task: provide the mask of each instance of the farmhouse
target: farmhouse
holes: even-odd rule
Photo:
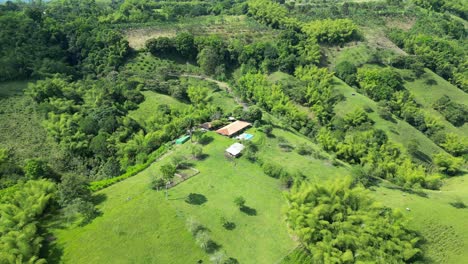
[[[243,121],[236,121],[232,123],[217,130],[216,132],[219,134],[231,137],[232,136],[242,131],[246,128],[252,125],[251,124],[251,123]]]
[[[230,147],[226,149],[226,152],[230,155],[234,157],[238,157],[242,151],[245,147],[243,144],[239,143],[235,143],[230,146]]]

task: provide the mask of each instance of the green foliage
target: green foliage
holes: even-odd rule
[[[221,53],[219,51],[212,47],[204,47],[199,53],[197,57],[197,61],[204,73],[208,75],[212,75],[216,73],[219,74],[223,73],[224,66],[223,63],[223,57]]]
[[[362,109],[359,108],[354,111],[349,113],[344,117],[345,127],[347,129],[360,126],[366,123],[371,123],[373,122],[368,116],[366,112]]]
[[[8,196],[3,198],[0,204],[0,219],[3,219],[0,223],[0,247],[1,251],[0,258],[0,263],[45,263],[45,259],[39,259],[39,253],[43,239],[38,233],[38,220],[54,196],[55,190],[55,184],[45,180],[38,181],[29,181],[23,184]]]
[[[134,176],[150,166],[155,160],[167,152],[168,148],[165,144],[152,153],[151,153],[148,159],[144,164],[140,164],[128,167],[125,173],[117,177],[102,180],[93,182],[90,183],[89,189],[93,192],[103,189],[115,183],[119,182],[128,178]]]
[[[208,93],[209,95],[209,88],[198,86],[189,86],[187,90],[187,93],[190,100],[195,106],[201,105],[205,105],[209,100]]]
[[[45,161],[38,159],[29,159],[28,161],[27,159],[25,166],[23,167],[24,173],[27,179],[32,180],[34,180],[42,178],[54,178],[54,174],[51,169]]]
[[[308,144],[304,143],[303,144],[299,144],[296,149],[297,153],[301,155],[309,155],[313,153],[314,153],[314,151],[312,147]]]
[[[246,99],[256,103],[256,105],[267,111],[271,111],[275,115],[282,118],[294,128],[299,129],[302,127],[307,127],[314,124],[309,123],[305,114],[300,112],[284,93],[279,85],[271,85],[263,74],[259,74],[247,73],[238,80],[238,90],[241,96]]]
[[[274,163],[266,162],[264,163],[263,163],[262,167],[265,174],[271,177],[279,179],[284,177],[288,175],[287,171],[286,171],[279,165]]]
[[[461,169],[464,163],[462,158],[453,157],[450,155],[443,153],[439,153],[435,155],[434,155],[433,159],[434,163],[438,168],[439,171],[446,174],[451,175],[456,175]]]
[[[444,149],[450,153],[455,156],[460,156],[464,155],[468,153],[468,140],[453,133],[448,133],[445,135],[445,139],[441,145]]]
[[[303,184],[285,196],[289,200],[288,210],[286,214],[288,225],[299,238],[304,246],[311,252],[314,262],[321,263],[333,263],[372,262],[378,259],[385,262],[411,262],[421,257],[421,251],[418,247],[419,239],[415,233],[408,230],[403,215],[399,212],[393,211],[389,208],[381,207],[369,198],[368,194],[363,188],[351,188],[351,179],[345,181],[336,181],[332,183],[317,185]]]
[[[390,32],[389,37],[400,46],[410,53],[422,57],[427,67],[433,70],[442,77],[449,80],[463,90],[466,91],[468,90],[466,74],[468,70],[466,59],[467,53],[465,48],[455,40],[445,38],[421,33],[419,32],[406,32],[395,30]]]
[[[173,39],[171,38],[165,37],[161,37],[159,38],[153,39],[149,39],[146,43],[145,45],[147,50],[153,54],[154,55],[169,55],[174,52],[175,52],[175,44]]]
[[[77,175],[64,175],[61,182],[58,186],[58,198],[57,200],[60,205],[64,207],[73,203],[78,199],[81,199],[85,201],[91,201],[91,192],[89,188],[87,179],[83,176]]]
[[[455,126],[459,127],[463,125],[468,122],[468,106],[461,104],[450,101],[452,100],[446,95],[435,101],[434,108],[443,114],[446,119]]]
[[[203,156],[203,148],[199,145],[192,145],[191,148],[191,152],[192,156],[196,159],[201,159]]]
[[[302,26],[302,31],[310,37],[317,40],[318,42],[333,43],[343,43],[351,40],[357,37],[357,25],[353,23],[350,19],[326,19],[324,20],[320,20],[314,21],[307,23]]]
[[[377,101],[384,100],[389,100],[392,96],[394,92],[402,88],[402,79],[400,75],[395,71],[390,68],[359,68],[357,75],[357,80],[361,88],[366,92],[368,96]]]
[[[242,119],[251,122],[260,121],[262,118],[262,114],[263,116],[262,110],[258,107],[254,105],[248,108],[247,111],[243,112],[242,117]]]
[[[304,82],[306,85],[304,93],[304,97],[306,100],[305,104],[311,107],[321,124],[325,124],[329,122],[333,115],[333,109],[336,102],[332,92],[332,85],[333,73],[331,73],[325,68],[319,68],[315,66],[307,66],[303,67],[301,66],[296,68],[295,76]]]
[[[356,79],[357,69],[355,65],[347,61],[342,61],[336,65],[334,71],[335,69],[336,76],[343,80],[345,82],[350,85],[354,85],[356,83]]]
[[[249,0],[248,3],[248,13],[260,22],[270,26],[274,28],[280,28],[280,27],[292,29],[296,29],[299,27],[299,23],[295,18],[289,18],[287,9],[283,6],[275,2],[268,0]]]
[[[245,205],[246,201],[244,197],[240,196],[236,197],[234,200],[234,204],[240,209],[242,209]]]
[[[196,56],[197,50],[196,48],[193,34],[185,32],[184,32],[177,34],[177,35],[175,39],[175,45],[177,52],[181,54],[181,56],[191,59],[195,58]]]
[[[176,172],[176,167],[173,165],[168,163],[161,166],[160,171],[163,179],[167,180],[167,181],[171,180]]]

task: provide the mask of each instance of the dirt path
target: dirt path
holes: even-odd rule
[[[221,88],[228,92],[231,96],[232,95],[237,104],[241,105],[246,111],[248,109],[248,105],[244,102],[237,96],[234,94],[231,88],[228,83],[219,81],[209,77],[201,75],[184,74],[180,74],[179,76],[184,77],[196,78],[199,79],[204,80],[215,83]]]

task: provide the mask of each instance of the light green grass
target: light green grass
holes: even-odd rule
[[[349,175],[349,170],[345,167],[337,167],[332,165],[331,157],[308,139],[300,134],[291,132],[280,128],[275,128],[272,133],[274,136],[270,138],[259,132],[248,132],[254,135],[253,141],[258,143],[260,149],[259,153],[259,157],[263,160],[281,165],[284,168],[291,173],[295,173],[300,172],[312,182],[320,181]],[[291,151],[287,152],[283,150],[279,147],[279,139],[281,136],[285,139],[295,148],[301,144],[308,144],[315,152],[320,153],[321,158],[315,158],[311,155],[299,155],[295,149]],[[252,129],[251,131],[256,131]]]
[[[421,76],[422,77],[413,81],[405,82],[405,86],[414,96],[416,101],[424,107],[428,112],[442,120],[447,130],[447,131],[461,135],[468,135],[468,123],[461,127],[455,127],[450,123],[437,111],[433,109],[433,106],[436,101],[445,95],[449,97],[453,102],[468,105],[468,94],[459,89],[448,82],[444,79],[426,68],[426,73]],[[426,83],[429,80],[434,80],[437,84],[431,85]]]
[[[159,106],[164,104],[176,108],[182,108],[188,105],[170,96],[158,93],[151,91],[143,91],[143,93],[145,100],[139,105],[138,109],[134,110],[129,113],[129,116],[136,120],[139,124],[144,124],[146,120],[149,120],[155,112],[157,112]]]
[[[184,226],[186,219],[194,218],[210,230],[211,237],[228,256],[238,259],[240,263],[273,263],[284,256],[296,246],[288,234],[281,212],[286,202],[281,193],[278,181],[265,175],[258,166],[242,158],[232,162],[224,158],[224,149],[234,142],[230,139],[211,133],[215,140],[203,148],[208,157],[202,161],[192,161],[194,166],[201,173],[169,190],[169,200],[165,201],[163,192],[149,190],[150,177],[159,174],[159,166],[169,161],[171,155],[134,177],[117,184],[98,193],[107,198],[99,207],[103,214],[87,226],[55,231],[59,246],[64,248],[63,261],[71,263],[100,263],[111,260],[119,260],[123,263],[193,263],[197,260],[207,258],[197,247],[194,240]],[[233,199],[238,196],[243,196],[247,201],[246,205],[256,210],[256,215],[247,215],[234,206]],[[208,201],[202,205],[190,205],[183,200],[190,192],[204,195]],[[236,224],[235,230],[225,230],[221,224],[221,216]],[[189,152],[190,141],[174,150],[172,154]]]
[[[82,227],[54,230],[58,240],[57,248],[63,248],[63,255],[60,262],[67,263],[196,263],[199,259],[207,261],[207,256],[196,245],[194,239],[185,227],[185,219],[174,207],[171,201],[165,201],[163,192],[157,192],[149,189],[149,179],[156,169],[151,169],[147,170],[134,177],[112,186],[98,193],[100,197],[105,197],[105,201],[98,206],[103,215],[95,219],[92,223]]]
[[[391,122],[383,119],[377,114],[377,103],[369,98],[357,92],[356,90],[337,78],[335,78],[335,83],[334,87],[345,96],[346,100],[338,103],[335,108],[337,115],[344,116],[348,113],[353,111],[358,108],[369,107],[374,111],[368,115],[375,122],[374,127],[386,131],[390,139],[397,143],[401,144],[406,147],[407,147],[410,142],[415,141],[419,142],[419,150],[429,156],[439,152],[443,152],[444,151],[432,141],[429,138],[406,122],[395,118],[396,123]]]
[[[468,209],[458,209],[449,204],[459,199],[468,205],[468,175],[447,179],[445,184],[440,191],[426,191],[428,197],[423,197],[413,194],[406,193],[395,189],[391,189],[380,187],[372,195],[383,204],[400,210],[406,214],[410,220],[408,227],[417,231],[421,234],[426,241],[423,245],[427,260],[423,263],[465,263],[468,258],[468,217]],[[407,207],[411,211],[406,211]]]

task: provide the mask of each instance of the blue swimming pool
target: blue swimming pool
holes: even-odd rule
[[[253,138],[253,136],[254,135],[245,133],[244,132],[243,137],[245,140],[249,140]]]

